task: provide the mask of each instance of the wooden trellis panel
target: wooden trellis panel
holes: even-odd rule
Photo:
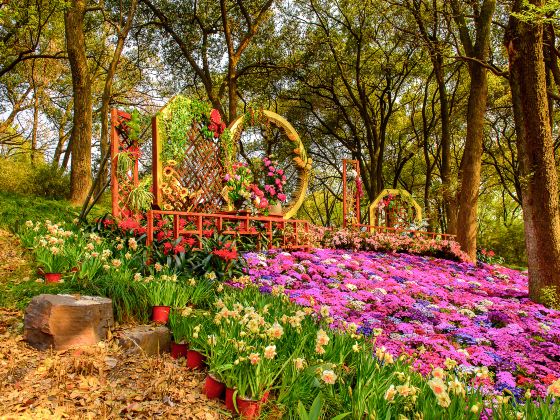
[[[220,150],[218,143],[204,137],[200,131],[200,125],[195,123],[187,134],[188,141],[184,159],[176,166],[162,166],[160,155],[162,147],[161,139],[158,133],[158,120],[156,116],[152,119],[153,137],[153,173],[154,185],[158,187],[154,192],[154,203],[156,207],[165,210],[210,213],[220,210],[224,203],[222,195],[223,183],[225,172],[221,163]]]

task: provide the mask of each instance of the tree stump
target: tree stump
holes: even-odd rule
[[[62,350],[76,346],[94,345],[106,338],[108,330],[113,324],[113,312],[111,299],[100,297],[43,294],[33,298],[25,311],[24,324],[24,339],[32,346],[41,350],[52,348],[56,350]]]

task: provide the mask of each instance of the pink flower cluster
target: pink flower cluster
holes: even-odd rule
[[[443,258],[465,261],[469,258],[461,249],[457,242],[450,240],[443,240],[417,236],[412,231],[408,234],[404,233],[399,235],[392,233],[365,232],[352,230],[342,229],[330,232],[325,232],[321,239],[321,247],[340,249],[347,249],[355,251],[405,252],[418,255],[426,255]]]
[[[269,157],[265,157],[263,160],[265,179],[263,188],[267,199],[270,203],[274,203],[278,201],[282,202],[286,201],[286,196],[283,191],[283,188],[287,180],[283,170],[277,167],[277,162],[273,162]]]
[[[288,252],[250,253],[245,255],[251,278],[266,292],[281,285],[289,297],[298,304],[311,307],[320,315],[321,306],[327,305],[333,319],[332,328],[356,322],[362,334],[376,336],[376,346],[383,346],[394,356],[404,354],[409,356],[415,368],[427,375],[434,368],[457,363],[457,369],[470,373],[474,379],[473,386],[480,386],[488,392],[502,392],[507,389],[516,396],[522,396],[528,387],[545,396],[547,386],[560,376],[560,312],[529,301],[526,276],[514,270],[484,264],[478,267],[469,263],[402,254],[317,249],[311,252]]]

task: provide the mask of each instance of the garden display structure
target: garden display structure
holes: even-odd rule
[[[129,199],[132,191],[139,186],[139,168],[140,149],[138,141],[130,138],[131,115],[115,109],[111,110],[112,216],[118,220],[129,217],[146,218],[147,246],[154,242],[155,220],[163,218],[171,219],[173,240],[183,236],[197,238],[197,246],[201,247],[205,226],[213,225],[219,234],[260,236],[264,230],[269,248],[273,247],[273,233],[282,232],[280,246],[287,249],[307,249],[310,225],[308,221],[292,219],[305,198],[311,165],[299,136],[291,124],[279,115],[269,111],[262,112],[269,122],[284,130],[289,142],[294,142],[298,157],[294,160],[299,172],[296,192],[281,216],[252,215],[248,212],[224,212],[223,181],[228,170],[232,141],[238,141],[243,127],[243,117],[234,121],[230,129],[226,129],[217,111],[211,110],[206,104],[176,95],[151,120],[152,141],[151,154],[152,165],[151,188],[153,199],[150,209],[140,212],[131,208]],[[119,170],[119,161],[125,152],[132,161],[132,165],[125,173]],[[183,134],[179,144],[172,144],[170,138],[180,130]],[[174,112],[181,113],[180,118],[173,117]]]
[[[343,185],[343,229],[361,229],[370,232],[399,235],[405,234],[411,236],[445,240],[455,240],[455,235],[403,228],[398,224],[404,222],[408,224],[413,221],[420,226],[422,222],[422,208],[408,191],[399,189],[384,189],[368,207],[368,213],[369,223],[361,223],[361,199],[363,195],[363,187],[361,179],[359,161],[350,159],[344,159],[342,171]],[[390,200],[390,206],[383,208],[379,205]]]
[[[289,122],[274,112],[263,110],[250,112],[238,118],[226,129],[217,110],[212,110],[207,104],[181,96],[175,96],[151,119],[152,144],[151,149],[152,174],[149,194],[153,196],[151,204],[141,212],[131,207],[131,195],[143,184],[139,180],[140,145],[136,135],[132,135],[136,128],[131,114],[115,109],[111,110],[111,162],[112,216],[118,220],[131,217],[146,219],[147,245],[153,244],[156,220],[171,219],[173,240],[183,236],[198,238],[196,246],[201,247],[205,226],[213,225],[220,234],[258,236],[265,232],[269,248],[273,247],[273,235],[281,232],[281,239],[277,244],[286,249],[309,249],[310,225],[308,221],[293,218],[304,201],[311,172],[311,161],[297,132]],[[244,130],[256,124],[274,126],[292,151],[297,178],[290,202],[283,208],[282,215],[254,215],[247,212],[224,211],[224,176],[231,171],[231,162],[237,155],[237,149]],[[395,224],[401,214],[411,215],[418,224],[422,219],[422,209],[408,192],[401,190],[384,190],[368,207],[369,224],[361,223],[361,198],[363,194],[358,160],[343,159],[343,228],[399,235],[403,234],[453,240],[453,235],[405,229]],[[378,204],[389,197],[395,197],[390,213],[381,211]],[[124,172],[119,162],[125,153],[131,162]]]

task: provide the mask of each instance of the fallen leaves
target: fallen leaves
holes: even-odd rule
[[[189,371],[167,355],[151,357],[127,354],[121,351],[113,337],[97,346],[85,347],[57,352],[51,351],[40,352],[26,345],[21,336],[23,315],[21,311],[0,308],[0,418],[71,419],[151,418],[155,417],[170,418],[216,420],[230,417],[221,403],[208,400],[202,392],[203,373]],[[0,276],[4,275],[4,281],[15,273],[19,276],[23,270],[30,270],[20,247],[14,246],[14,237],[7,232],[0,230]]]
[[[114,344],[103,347],[94,346],[57,353],[52,351],[40,352],[30,348],[16,337],[12,336],[0,343],[0,417],[65,418],[151,418],[155,416],[196,419],[217,419],[229,417],[218,402],[208,400],[202,393],[203,374],[189,371],[167,355],[156,357],[127,355]]]

